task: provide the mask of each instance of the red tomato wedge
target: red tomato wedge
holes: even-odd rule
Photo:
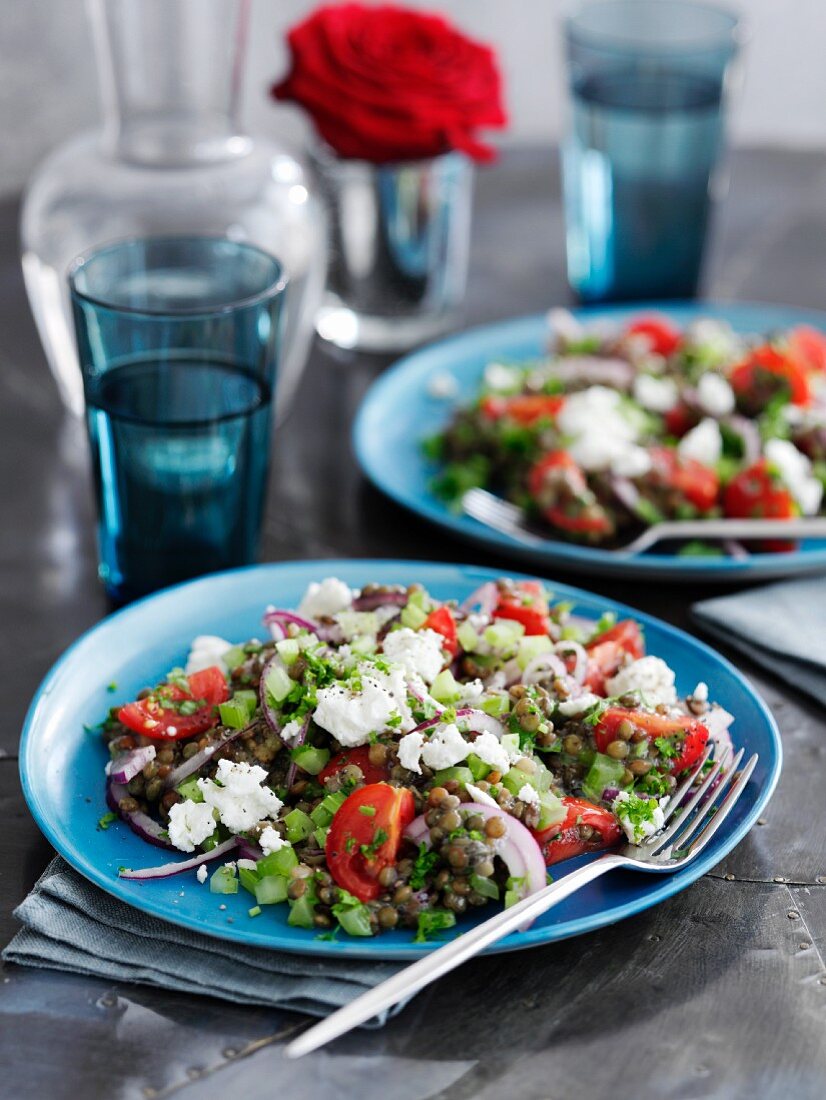
[[[806,369],[797,361],[791,357],[783,354],[768,344],[753,350],[748,358],[733,367],[729,374],[729,382],[737,395],[749,398],[758,388],[758,381],[760,374],[774,376],[787,384],[791,403],[798,405],[808,405],[812,396],[807,377]]]
[[[527,483],[530,494],[536,500],[549,523],[562,530],[579,535],[606,535],[612,533],[613,527],[611,520],[590,489],[583,471],[567,451],[557,450],[547,454],[537,461],[528,473]]]
[[[535,635],[548,634],[550,630],[549,610],[543,587],[539,582],[525,581],[516,585],[514,594],[503,595],[493,613],[494,618],[502,618],[519,622],[524,626],[526,635]]]
[[[177,684],[162,684],[150,695],[121,707],[118,717],[122,724],[138,733],[155,740],[178,740],[202,734],[218,723],[217,705],[229,699],[229,691],[224,674],[216,665],[195,673],[187,678],[187,690]],[[194,711],[188,705],[182,714],[181,704],[200,704]]]
[[[542,419],[555,419],[564,404],[564,397],[557,395],[526,394],[509,397],[486,396],[481,403],[481,411],[487,419],[496,420],[506,417],[526,426],[532,425]]]
[[[544,830],[531,830],[540,846],[547,866],[572,857],[614,846],[620,840],[621,830],[614,813],[582,798],[566,797],[561,800],[568,811],[564,820]],[[581,835],[579,825],[590,827],[594,832],[585,840]]]
[[[662,737],[668,741],[675,755],[669,758],[671,774],[676,775],[695,763],[703,753],[709,737],[708,729],[701,721],[690,716],[671,717],[617,707],[609,707],[600,717],[594,731],[594,737],[597,750],[603,754],[608,745],[617,738],[617,729],[622,721],[628,720],[644,731],[652,742]]]
[[[791,330],[789,334],[788,352],[793,361],[809,371],[826,372],[826,334],[810,326],[802,325]]]
[[[625,331],[625,335],[642,336],[646,338],[652,351],[657,354],[666,357],[672,355],[680,346],[682,338],[679,329],[670,322],[667,318],[658,316],[651,316],[642,318],[629,324]]]
[[[680,438],[699,422],[699,415],[682,402],[663,414],[666,429],[672,435]]]
[[[592,691],[604,695],[606,690],[606,680],[614,676],[622,666],[627,654],[634,660],[644,657],[645,647],[642,632],[638,624],[634,620],[621,620],[614,626],[586,645],[588,662],[584,684]]]
[[[772,471],[766,459],[762,459],[736,475],[725,488],[723,499],[725,516],[737,518],[763,518],[786,519],[799,515],[799,508],[792,494]],[[766,550],[777,552],[787,552],[795,549],[797,544],[791,540],[767,540],[762,543]]]
[[[381,782],[370,784],[353,792],[334,815],[327,837],[325,846],[328,868],[335,882],[363,902],[374,900],[383,892],[377,877],[383,868],[395,864],[405,828],[415,817],[415,805],[412,792],[404,788],[397,788]]]
[[[717,503],[720,486],[719,477],[715,469],[706,466],[694,459],[681,457],[675,450],[662,447],[654,447],[649,450],[653,465],[651,472],[646,476],[654,483],[675,491],[701,511],[707,511]]]
[[[448,651],[452,657],[457,655],[459,648],[456,623],[452,611],[445,605],[431,612],[423,624],[425,629],[430,629],[442,635],[444,642],[443,648]]]
[[[389,779],[389,768],[385,766],[371,763],[369,756],[369,747],[367,745],[345,750],[333,757],[317,776],[318,781],[323,784],[325,780],[337,774],[340,770],[349,765],[358,766],[362,772],[365,782],[369,784],[377,783]]]

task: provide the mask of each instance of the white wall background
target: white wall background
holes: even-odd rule
[[[97,113],[95,73],[83,0],[0,0],[0,193],[18,191],[41,156],[66,135],[95,123]],[[826,147],[826,0],[733,0],[729,1],[744,14],[751,32],[744,87],[733,112],[733,136],[738,143]],[[565,92],[559,36],[559,18],[568,6],[567,0],[406,0],[413,6],[442,10],[467,31],[498,46],[504,71],[512,123],[504,142],[556,141],[560,130]],[[318,0],[254,0],[245,104],[248,125],[301,142],[304,124],[296,108],[270,103],[265,92],[270,81],[282,72],[286,60],[283,39],[285,29],[315,6]]]

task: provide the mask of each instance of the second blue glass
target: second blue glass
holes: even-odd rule
[[[687,297],[696,294],[709,218],[711,177],[723,147],[725,93],[730,65],[737,51],[738,19],[728,11],[685,0],[595,0],[582,6],[566,23],[566,41],[572,102],[570,128],[563,152],[568,274],[571,286],[583,301]]]
[[[99,517],[100,574],[112,599],[121,602],[202,573],[250,563],[256,559],[269,465],[271,413],[277,372],[285,279],[279,261],[257,248],[219,238],[161,238],[127,241],[106,246],[74,261],[69,278],[84,389]]]

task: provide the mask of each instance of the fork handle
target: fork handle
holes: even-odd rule
[[[598,859],[590,862],[457,937],[438,949],[426,955],[304,1032],[286,1047],[284,1053],[288,1058],[298,1058],[324,1045],[419,991],[511,932],[527,924],[593,880],[628,861],[616,853],[608,853]]]

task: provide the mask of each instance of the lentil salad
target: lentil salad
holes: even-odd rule
[[[548,356],[525,363],[493,362],[486,367],[477,399],[455,411],[445,429],[424,441],[425,452],[439,467],[431,485],[438,496],[458,506],[467,489],[482,486],[520,505],[538,528],[557,538],[611,548],[650,525],[666,520],[720,517],[781,519],[822,513],[826,466],[826,336],[807,325],[759,336],[740,336],[725,322],[704,317],[680,329],[664,316],[640,316],[622,323],[582,323],[564,310],[549,313]],[[725,552],[709,543],[693,542],[681,548],[679,553],[713,555]],[[433,396],[448,396],[447,378],[432,378]],[[794,549],[794,543],[773,543],[760,549]]]
[[[289,905],[288,923],[324,934],[372,935],[393,927],[410,928],[420,941],[453,924],[462,913],[495,902],[511,903],[544,885],[547,867],[573,856],[613,846],[625,835],[637,843],[662,825],[662,803],[711,738],[725,741],[732,716],[709,702],[706,684],[678,700],[671,668],[646,651],[640,627],[632,620],[577,621],[565,604],[552,602],[540,582],[490,582],[462,604],[435,600],[420,586],[368,586],[358,592],[330,577],[309,589],[297,612],[271,608],[264,617],[272,638],[235,645],[220,638],[196,638],[185,669],[176,669],[132,702],[113,709],[102,727],[110,752],[106,783],[109,807],[150,843],[189,855],[188,859],[142,870],[121,869],[126,878],[149,879],[193,871],[215,894],[249,891],[251,918],[277,902]]]

